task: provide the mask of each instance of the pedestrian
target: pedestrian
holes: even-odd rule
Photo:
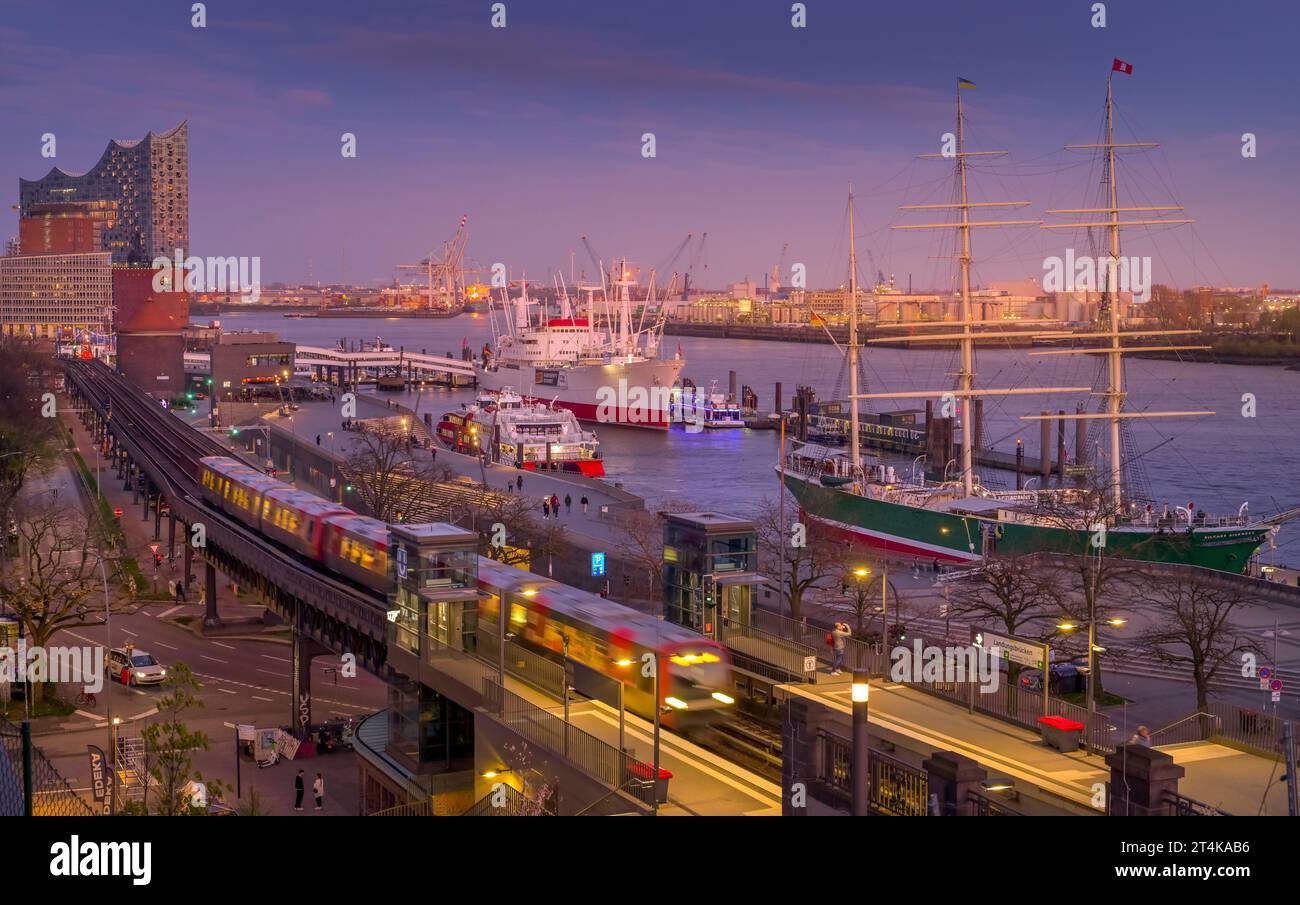
[[[305,790],[304,777],[304,771],[299,769],[295,778],[295,800],[294,809],[299,811],[303,810],[302,805]]]
[[[321,445],[321,435],[317,434],[319,435],[316,435],[316,445],[319,446]]]
[[[543,518],[544,520],[549,519],[550,515],[550,505],[549,498],[544,498],[542,504]]]
[[[842,622],[836,622],[832,630],[831,635],[833,654],[831,676],[837,676],[841,674],[844,662],[847,640],[851,633],[847,624]]]
[[[588,511],[588,506],[589,502],[587,496],[583,495],[580,500],[582,510],[584,514]]]
[[[571,512],[571,508],[572,500],[570,495],[566,493],[564,500],[566,514],[569,514]]]
[[[318,772],[313,783],[313,792],[315,799],[315,810],[321,810],[323,806],[323,801],[325,786],[322,774]]]
[[[1128,744],[1146,747],[1152,747],[1152,741],[1149,728],[1144,725],[1140,725],[1134,735],[1129,738]]]
[[[559,507],[560,501],[557,495],[552,494],[550,498],[550,505],[555,518],[558,520],[559,514]]]
[[[516,482],[518,492],[522,492],[523,476],[519,475]]]
[[[184,578],[176,580],[176,600],[179,605],[185,603],[185,591]]]

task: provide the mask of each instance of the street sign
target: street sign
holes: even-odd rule
[[[593,552],[591,555],[591,574],[594,578],[606,575],[606,554],[603,552]]]
[[[972,628],[972,644],[977,647],[1000,650],[1001,658],[1017,664],[1043,669],[1045,661],[1049,661],[1048,645],[1042,643]]]
[[[1266,680],[1272,678],[1272,669],[1268,667],[1259,667],[1257,673],[1260,679]]]
[[[156,543],[149,544],[149,548],[153,554],[157,554],[157,553],[160,548],[160,544]]]
[[[1274,691],[1271,697],[1273,703],[1278,703],[1281,699],[1281,695],[1280,691]]]
[[[817,660],[816,656],[806,656],[804,659],[804,673],[810,673],[815,672],[817,668]]]
[[[1275,679],[1270,682],[1269,687],[1270,691],[1279,694],[1283,687],[1282,680]]]

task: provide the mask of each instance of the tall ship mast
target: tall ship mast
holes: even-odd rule
[[[1191,564],[1231,572],[1244,572],[1273,526],[1294,512],[1269,520],[1251,520],[1244,505],[1236,514],[1218,519],[1186,508],[1159,514],[1124,498],[1121,422],[1140,414],[1124,411],[1122,355],[1132,352],[1183,347],[1123,346],[1123,337],[1165,335],[1195,331],[1121,331],[1116,267],[1110,265],[1100,307],[1104,329],[1091,335],[1048,329],[1052,320],[1016,320],[1016,325],[1034,329],[989,330],[989,322],[972,316],[972,230],[1008,226],[1044,226],[1041,220],[987,220],[975,212],[985,208],[1026,207],[1030,201],[970,201],[968,181],[970,159],[1005,155],[1005,151],[968,151],[961,91],[974,85],[959,79],[955,152],[920,156],[955,160],[956,203],[903,205],[903,211],[955,210],[954,222],[907,224],[893,228],[956,230],[959,242],[959,320],[878,323],[881,329],[907,328],[911,335],[868,342],[955,342],[960,356],[954,388],[865,394],[852,391],[852,442],[850,456],[809,443],[798,445],[786,456],[781,478],[810,520],[854,542],[892,552],[949,561],[978,561],[986,555],[1085,550],[1095,520],[1097,487],[1087,487],[1087,469],[1068,480],[1063,470],[1058,485],[998,491],[985,486],[975,466],[981,430],[977,414],[984,398],[1090,393],[1093,388],[1072,386],[997,388],[976,387],[975,344],[1015,337],[1057,340],[1107,340],[1101,347],[1053,350],[1034,354],[1105,354],[1108,364],[1100,412],[1025,416],[1025,420],[1065,419],[1100,420],[1111,428],[1105,487],[1108,553],[1133,559]],[[939,480],[927,479],[925,469],[905,475],[889,465],[862,466],[858,449],[858,399],[936,399],[960,441],[954,458],[928,464]],[[1126,226],[1187,221],[1119,220],[1123,212],[1180,210],[1174,207],[1120,207],[1114,159],[1117,149],[1152,146],[1115,143],[1112,87],[1108,85],[1105,143],[1085,146],[1104,151],[1109,204],[1104,207],[1055,210],[1049,213],[1092,213],[1108,215],[1099,223],[1051,224],[1051,228],[1106,227],[1112,263],[1119,260],[1119,231]],[[1140,413],[1147,416],[1174,417],[1214,414],[1195,411]],[[856,317],[850,317],[850,356],[855,356]],[[961,473],[948,477],[953,464]]]

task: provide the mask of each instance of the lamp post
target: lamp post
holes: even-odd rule
[[[1088,645],[1087,658],[1085,736],[1085,750],[1090,754],[1094,753],[1092,730],[1095,720],[1095,685],[1094,678],[1097,653],[1104,652],[1105,648],[1097,645],[1097,619],[1094,596],[1094,603],[1089,607],[1087,623]],[[1050,696],[1050,663],[1044,663],[1043,691],[1046,701]],[[1116,628],[1121,627],[1127,623],[1127,619],[1120,617],[1112,617],[1104,620],[1106,625]],[[1073,631],[1079,627],[1069,622],[1061,622],[1055,627],[1065,634]]]
[[[869,689],[868,672],[864,669],[854,669],[851,687],[852,713],[852,816],[868,816],[869,788],[868,764],[869,756],[869,735],[868,712]]]
[[[121,717],[111,717],[110,722],[110,749],[112,753],[113,773],[112,780],[110,784],[110,816],[116,814],[117,802],[117,791],[121,774],[119,766],[118,735],[118,728],[122,722]]]

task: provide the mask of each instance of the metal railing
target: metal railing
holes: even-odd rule
[[[971,792],[968,796],[969,816],[1023,816],[1020,812],[1007,806],[1002,803],[982,794]]]
[[[814,648],[798,640],[778,637],[758,628],[720,616],[717,625],[716,640],[743,656],[758,659],[788,674],[788,681],[816,681],[814,672],[805,672],[805,660],[810,657],[816,662],[819,655]]]
[[[868,752],[869,806],[874,813],[889,816],[928,816],[928,775],[925,770],[911,766],[878,750],[873,749]],[[841,797],[852,797],[852,744],[841,737],[822,731],[819,735],[822,765],[821,780]]]
[[[483,679],[483,702],[488,716],[498,721],[524,739],[563,756],[575,767],[613,791],[621,790],[647,805],[654,801],[654,787],[643,780],[646,766],[624,752],[502,687],[494,674]]]
[[[1283,728],[1286,721],[1275,715],[1221,702],[1210,702],[1209,712],[1219,719],[1218,735],[1240,744],[1273,754],[1283,754]],[[1300,760],[1300,741],[1296,741],[1296,756]],[[1293,732],[1293,737],[1300,734]]]
[[[1158,729],[1151,733],[1152,746],[1180,744],[1207,740],[1213,736],[1222,734],[1222,720],[1219,716],[1206,712],[1198,712],[1182,718]]]

